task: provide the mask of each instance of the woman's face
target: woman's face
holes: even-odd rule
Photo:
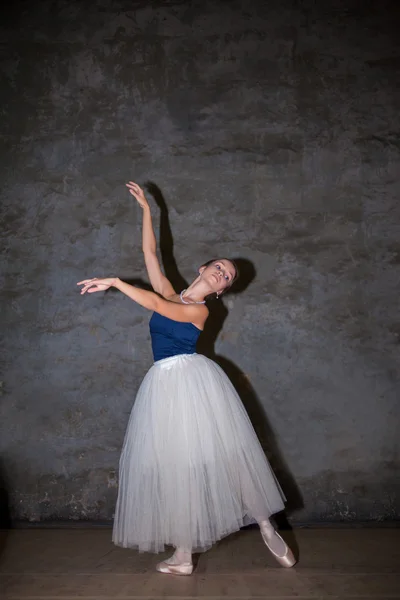
[[[236,274],[235,266],[227,259],[214,260],[210,265],[203,267],[201,273],[202,279],[206,280],[213,292],[220,293],[230,286]]]

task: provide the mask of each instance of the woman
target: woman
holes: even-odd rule
[[[217,364],[196,352],[196,343],[209,314],[205,299],[212,295],[221,296],[232,284],[238,275],[236,265],[228,259],[213,260],[201,266],[195,279],[188,288],[177,294],[169,281],[162,273],[156,253],[156,242],[149,205],[141,188],[132,181],[126,185],[143,210],[143,250],[147,271],[155,293],[134,287],[116,278],[81,280],[81,294],[104,291],[113,286],[142,306],[154,312],[150,324],[154,363],[140,387],[129,421],[120,461],[119,488],[113,532],[113,543],[143,551],[161,552],[167,544],[175,547],[174,555],[156,566],[159,572],[180,575],[189,575],[193,572],[192,553],[206,551],[218,540],[250,523],[258,522],[264,542],[282,566],[291,567],[296,563],[293,554],[271,524],[269,516],[284,509],[284,496],[274,476],[246,412],[232,384]]]

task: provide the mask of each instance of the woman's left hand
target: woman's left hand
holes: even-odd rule
[[[77,285],[83,285],[81,291],[81,295],[85,294],[86,292],[91,293],[102,291],[105,291],[115,284],[116,278],[105,278],[101,279],[97,278],[87,279],[77,283]]]

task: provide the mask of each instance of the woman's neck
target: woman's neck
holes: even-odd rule
[[[196,280],[190,284],[186,290],[184,295],[186,299],[196,302],[203,302],[206,296],[213,292],[211,291],[207,285],[206,286],[203,281]]]

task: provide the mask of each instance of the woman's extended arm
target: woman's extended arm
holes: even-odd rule
[[[164,297],[169,297],[175,294],[173,287],[169,281],[164,275],[161,270],[156,251],[156,239],[154,233],[150,208],[143,191],[137,184],[131,181],[127,185],[130,192],[135,198],[143,210],[142,241],[142,247],[144,255],[145,263],[149,278],[153,289]]]
[[[171,319],[181,322],[190,322],[202,329],[209,313],[207,307],[203,304],[194,304],[186,305],[160,298],[157,294],[133,286],[122,281],[118,278],[108,278],[102,279],[94,278],[81,281],[76,285],[82,285],[81,294],[89,293],[93,293],[106,290],[110,287],[114,287],[145,308],[158,313]]]

